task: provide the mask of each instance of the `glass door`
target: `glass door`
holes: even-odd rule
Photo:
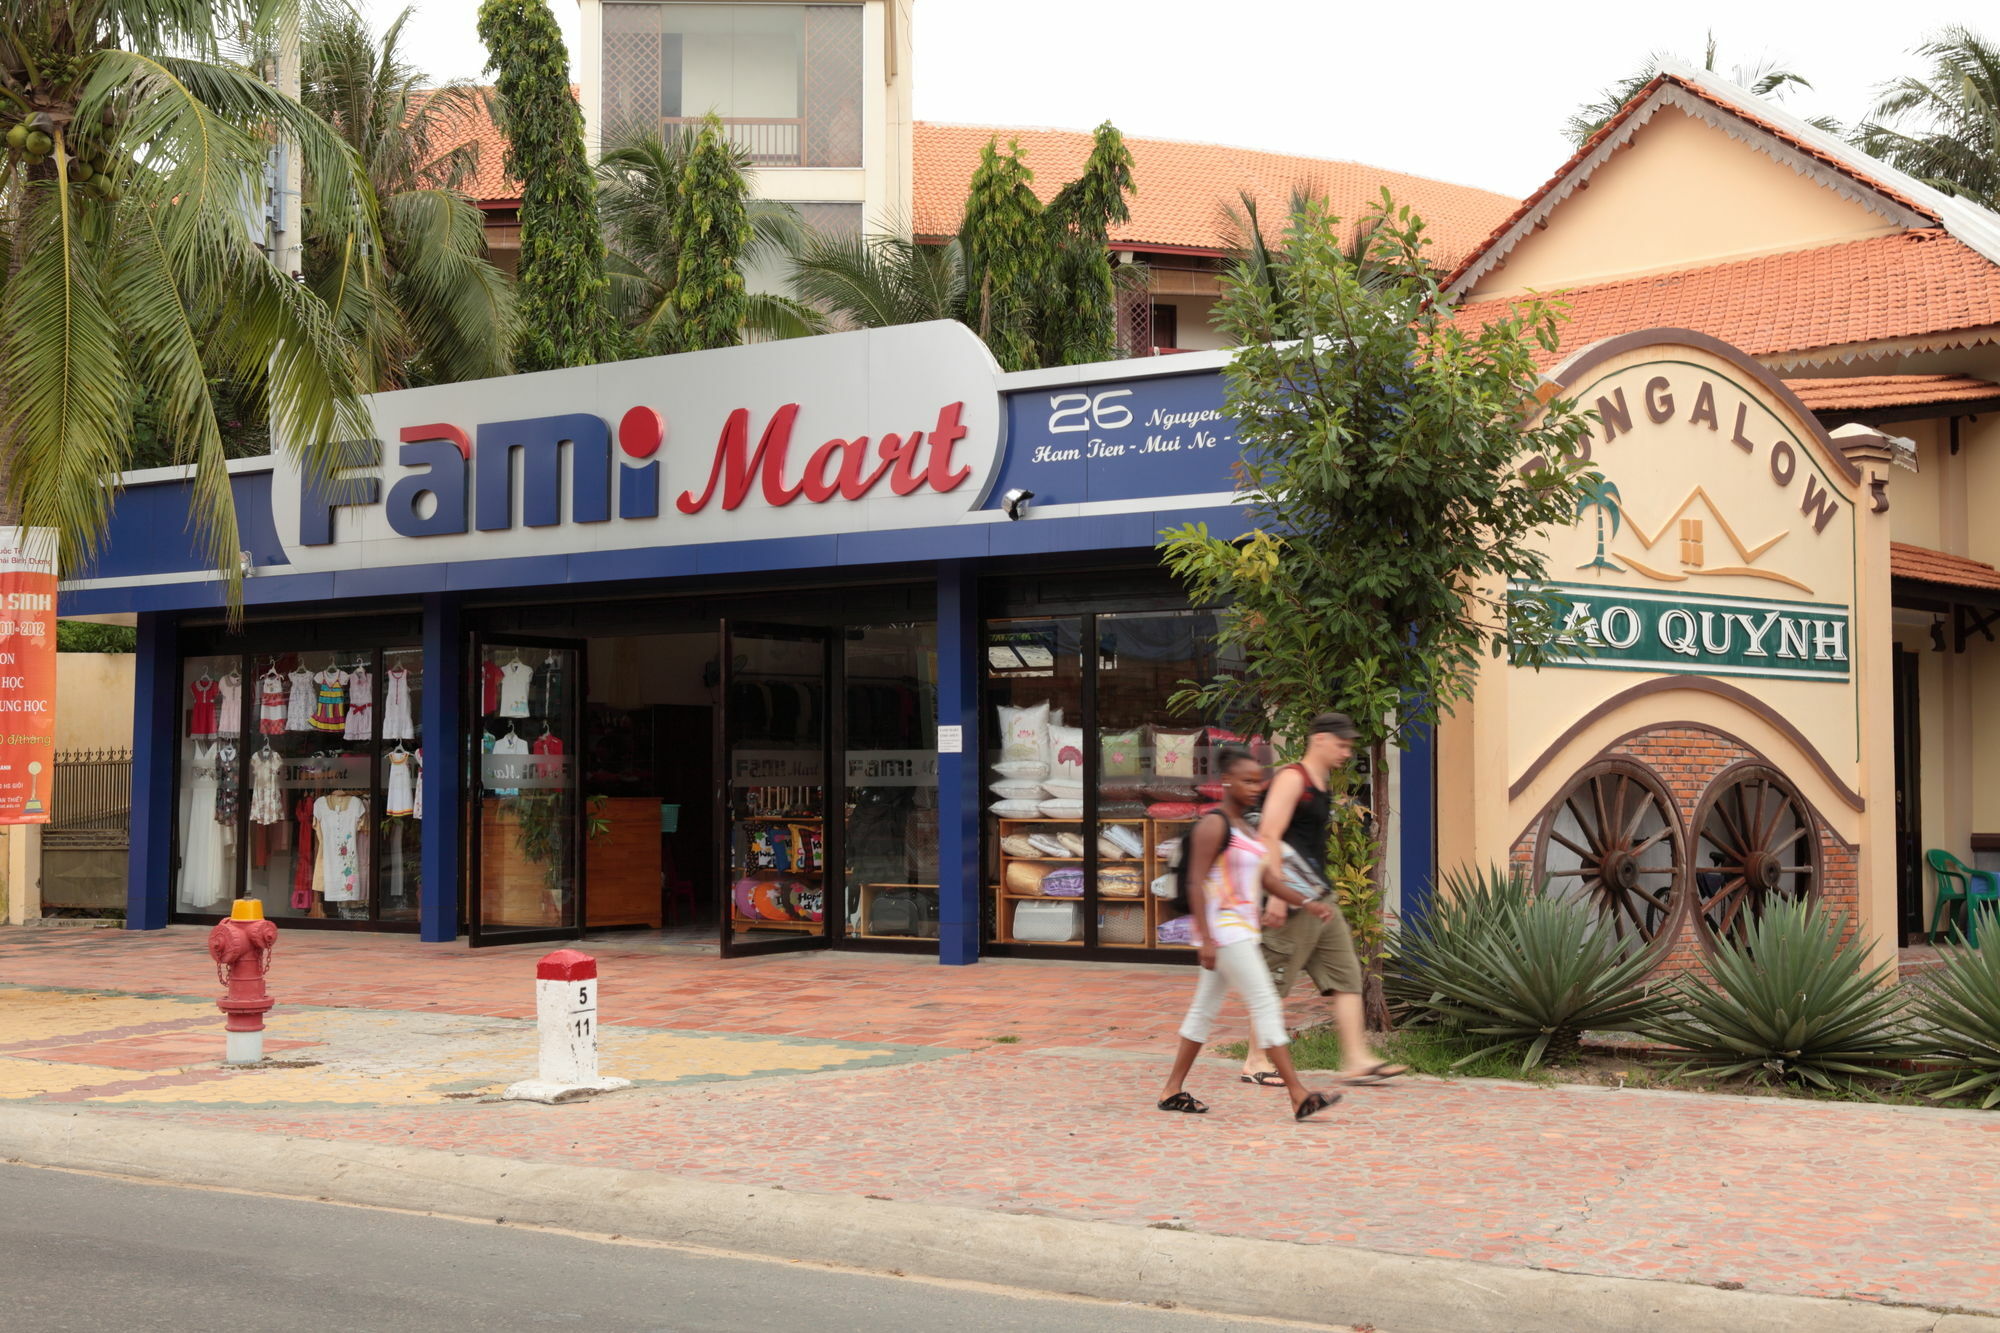
[[[579,641],[475,636],[467,714],[478,720],[468,729],[469,789],[474,806],[470,842],[469,942],[474,946],[580,938],[585,920],[583,846],[588,820],[580,784],[580,702],[584,687],[584,649]]]
[[[839,839],[841,829],[828,807],[830,637],[824,629],[723,623],[722,632],[721,762],[716,769],[724,789],[717,809],[722,891],[721,948],[724,957],[825,946],[830,922],[838,917],[838,884],[827,868],[836,863],[828,838]]]

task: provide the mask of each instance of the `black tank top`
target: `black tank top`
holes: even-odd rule
[[[1296,770],[1303,781],[1303,789],[1283,837],[1284,842],[1299,852],[1312,867],[1324,874],[1331,819],[1331,800],[1329,792],[1315,786],[1309,773],[1302,764],[1293,764],[1280,771]]]

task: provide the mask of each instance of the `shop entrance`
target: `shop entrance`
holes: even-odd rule
[[[826,947],[922,947],[937,938],[935,625],[929,620],[877,620],[858,597],[814,624],[768,614],[735,617],[719,606],[705,618],[693,607],[576,608],[564,617],[577,638],[489,631],[475,638],[471,744],[474,772],[466,920],[473,945],[580,938],[587,932],[637,932],[676,946],[717,949],[726,957]]]

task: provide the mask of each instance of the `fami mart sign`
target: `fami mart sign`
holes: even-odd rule
[[[1556,582],[1539,589],[1563,620],[1556,663],[1564,666],[1843,682],[1850,677],[1851,623],[1846,605],[1676,593]]]

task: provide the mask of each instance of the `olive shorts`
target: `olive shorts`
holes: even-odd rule
[[[1360,993],[1363,989],[1363,975],[1344,916],[1336,906],[1331,920],[1323,922],[1313,913],[1294,907],[1283,927],[1262,932],[1261,948],[1279,997],[1287,995],[1300,974],[1307,976],[1322,996],[1337,992]]]

